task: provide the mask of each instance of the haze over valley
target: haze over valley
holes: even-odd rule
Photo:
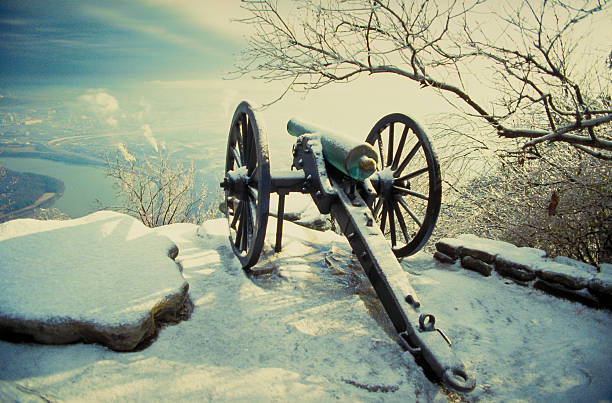
[[[241,76],[234,67],[253,27],[236,21],[246,15],[239,2],[214,3],[200,2],[107,2],[100,6],[97,2],[67,1],[50,6],[43,0],[0,4],[0,61],[0,164],[10,169],[26,171],[38,169],[37,173],[55,177],[67,183],[63,199],[88,187],[99,188],[99,195],[84,194],[78,211],[65,212],[72,216],[91,209],[92,199],[99,198],[112,205],[113,185],[104,182],[104,157],[118,154],[120,158],[157,158],[160,154],[168,154],[171,161],[195,165],[199,180],[216,191],[224,166],[228,129],[235,107],[245,99],[256,107],[272,103],[265,110],[257,109],[257,119],[265,126],[270,146],[272,169],[288,169],[291,161],[291,147],[295,139],[286,134],[286,121],[293,116],[365,139],[370,129],[382,116],[395,112],[407,113],[422,123],[450,108],[434,94],[406,84],[401,78],[363,75],[349,84],[334,85],[306,93],[289,91],[277,102],[289,83],[281,80],[268,82]],[[95,179],[69,183],[86,165],[96,170]],[[25,161],[17,165],[8,157],[43,159],[48,162]]]

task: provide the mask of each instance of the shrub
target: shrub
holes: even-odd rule
[[[500,159],[495,170],[470,180],[465,186],[456,187],[446,202],[440,218],[438,236],[450,236],[466,233],[507,241],[520,246],[528,246],[543,249],[551,256],[564,255],[595,265],[612,261],[612,165],[579,153],[564,145],[550,145],[543,157],[510,156]]]
[[[193,164],[186,166],[180,163],[171,163],[167,154],[160,153],[159,156],[138,160],[125,152],[121,152],[106,158],[107,176],[114,178],[118,190],[117,195],[119,206],[109,208],[138,217],[147,227],[155,227],[180,222],[189,222],[198,224],[205,220],[214,216],[213,203],[206,205],[207,188],[204,184],[198,192],[195,188],[195,170]]]

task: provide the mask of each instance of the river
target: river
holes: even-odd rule
[[[81,217],[97,210],[95,200],[99,199],[103,206],[113,206],[116,192],[113,186],[113,180],[105,176],[105,168],[101,166],[78,165],[42,159],[30,158],[0,158],[0,165],[12,170],[40,174],[53,177],[62,180],[65,185],[64,194],[52,205],[73,218]]]

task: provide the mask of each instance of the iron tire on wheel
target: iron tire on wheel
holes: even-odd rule
[[[268,143],[266,134],[248,102],[244,101],[238,105],[230,125],[227,147],[224,187],[225,191],[225,212],[229,226],[229,236],[232,247],[242,266],[245,270],[256,264],[263,249],[268,218],[271,182]]]
[[[377,122],[369,133],[366,142],[374,146],[379,152],[377,192],[377,197],[370,207],[376,220],[385,236],[390,240],[393,251],[398,258],[412,255],[422,248],[431,235],[439,214],[441,203],[441,181],[440,170],[436,155],[424,130],[412,119],[405,114],[395,113],[384,117]]]

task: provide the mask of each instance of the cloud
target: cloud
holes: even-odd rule
[[[90,16],[95,18],[107,24],[112,25],[121,29],[140,32],[153,36],[166,42],[185,46],[200,52],[208,52],[210,49],[202,45],[202,43],[187,36],[175,33],[160,25],[150,21],[144,21],[140,19],[130,17],[123,13],[111,9],[94,6],[86,6],[83,11]]]
[[[119,110],[119,104],[116,98],[106,92],[102,89],[90,89],[87,94],[82,95],[80,99],[91,105],[95,110],[97,112],[104,115],[113,113]]]
[[[154,138],[152,134],[152,130],[148,124],[144,124],[141,128],[143,131],[143,135],[155,150],[157,152],[159,152],[157,142],[155,138]]]
[[[220,36],[238,42],[243,42],[245,36],[254,30],[249,25],[236,21],[242,19],[249,17],[248,12],[241,7],[239,1],[195,0],[144,0],[151,5],[164,7],[177,14],[186,20],[202,28],[216,33]]]
[[[146,101],[144,97],[141,97],[141,98],[138,104],[142,109],[137,112],[135,117],[139,120],[143,120],[144,117],[150,113],[151,109],[151,104]]]
[[[116,98],[108,93],[103,89],[89,89],[86,94],[80,96],[79,99],[87,104],[89,108],[94,115],[111,126],[117,126],[118,121],[115,115],[120,112],[119,104]]]
[[[217,79],[194,79],[190,80],[153,80],[148,83],[165,88],[180,89],[222,89],[226,87],[228,82],[223,80]]]
[[[136,159],[133,155],[129,153],[126,147],[123,143],[117,143],[117,147],[125,160],[129,162],[130,161],[135,161]]]
[[[0,20],[0,25],[21,26],[27,25],[31,23],[31,21],[26,19],[16,18],[3,18],[1,19]]]

